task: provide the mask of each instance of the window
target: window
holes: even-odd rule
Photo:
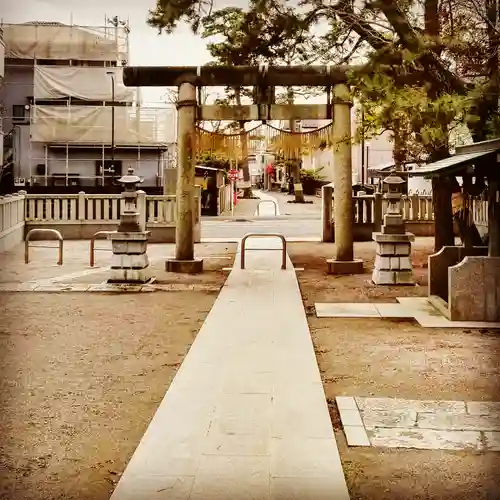
[[[26,112],[25,105],[13,105],[12,110],[12,115],[13,119],[20,120],[24,120],[26,117]]]

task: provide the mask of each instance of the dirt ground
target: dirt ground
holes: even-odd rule
[[[128,294],[60,293],[0,293],[0,395],[2,410],[0,425],[0,498],[7,500],[107,500],[147,427],[177,370],[217,297],[217,292],[190,291]],[[161,271],[161,262],[157,270],[162,281],[213,284],[216,290],[226,279],[221,267],[231,266],[234,258],[234,248],[222,245],[213,251],[202,279],[197,276],[180,278]]]
[[[41,281],[57,277],[63,283],[100,283],[109,278],[108,268],[111,257],[111,242],[106,240],[97,240],[95,246],[95,267],[91,268],[89,264],[89,241],[81,240],[65,241],[64,260],[62,267],[56,264],[57,249],[45,247],[53,246],[56,242],[33,241],[30,251],[30,264],[24,264],[24,246],[20,245],[8,252],[0,253],[0,282],[17,283],[32,281]],[[237,247],[236,243],[197,243],[195,247],[195,257],[204,259],[204,270],[203,274],[189,276],[165,272],[165,260],[175,255],[175,244],[148,244],[148,252],[151,274],[156,277],[158,283],[196,283],[222,285],[228,275],[221,269],[231,266]]]
[[[484,453],[347,447],[334,399],[338,396],[362,396],[395,397],[410,399],[467,400],[500,401],[500,337],[493,331],[453,329],[424,329],[411,320],[315,318],[313,302],[394,302],[397,296],[427,295],[426,268],[427,255],[432,252],[431,240],[422,238],[414,246],[413,259],[418,286],[406,287],[376,287],[369,282],[373,258],[373,246],[363,243],[355,244],[355,254],[367,262],[365,275],[338,277],[326,275],[325,258],[334,256],[334,245],[314,243],[290,243],[289,252],[295,267],[306,267],[298,276],[313,340],[343,464],[352,500],[410,499],[415,500],[491,500],[500,498],[500,453]]]

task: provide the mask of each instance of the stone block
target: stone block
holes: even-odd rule
[[[448,303],[451,321],[457,321],[495,322],[500,321],[500,280],[500,257],[478,257],[466,256],[462,262],[448,269]]]
[[[466,449],[481,450],[482,446],[481,441],[481,433],[478,431],[455,431],[445,430],[423,429],[381,428],[366,431],[372,446],[378,446],[396,448],[433,449],[456,450],[462,450]]]
[[[372,280],[374,284],[381,285],[395,285],[395,272],[393,271],[374,269],[372,276]]]
[[[361,419],[360,413],[358,409],[339,409],[340,416],[341,420],[343,426],[363,426],[363,422]]]
[[[357,410],[358,408],[355,400],[354,397],[344,396],[338,396],[335,398],[337,406],[339,410]]]
[[[390,257],[390,270],[399,270],[400,268],[400,258],[398,257]]]
[[[356,404],[361,411],[375,410],[390,411],[403,411],[412,410],[417,412],[428,413],[435,412],[458,413],[462,414],[466,413],[466,406],[464,401],[430,400],[415,400],[396,398],[355,397]]]
[[[380,232],[376,233],[372,233],[372,239],[378,243],[406,243],[414,241],[415,237],[414,234],[406,232],[402,234],[384,234]]]
[[[411,244],[409,243],[400,243],[396,245],[395,246],[395,255],[402,256],[409,256],[411,252]]]
[[[419,428],[432,429],[457,430],[495,431],[500,431],[500,414],[492,415],[451,414],[443,413],[432,413],[434,414],[419,413],[417,425]]]
[[[110,277],[108,280],[109,283],[144,283],[148,282],[151,278],[149,271],[149,267],[144,269],[110,269]]]
[[[404,223],[403,218],[401,214],[394,214],[386,213],[384,216],[384,225],[387,226],[403,226],[404,228]]]
[[[328,259],[327,262],[328,270],[328,274],[340,275],[359,274],[363,274],[363,261],[358,259],[354,259],[353,261],[340,261],[333,259]]]
[[[378,255],[385,256],[390,256],[395,255],[395,246],[394,244],[386,243],[377,243],[377,247],[376,250]]]
[[[118,254],[144,254],[147,250],[147,240],[141,241],[134,241],[112,240],[112,247],[113,253]]]
[[[413,318],[415,314],[415,310],[402,304],[386,303],[388,304],[380,304],[376,303],[378,304],[374,304],[379,313],[382,318]]]
[[[485,449],[489,451],[496,451],[496,452],[500,451],[500,432],[492,431],[494,432],[484,432],[485,444]]]
[[[113,254],[111,261],[111,268],[118,269],[116,268],[139,269],[143,269],[149,266],[148,254],[144,253],[142,254]]]
[[[363,422],[366,428],[384,427],[395,428],[399,427],[403,428],[412,427],[415,425],[417,418],[417,412],[413,410],[376,410],[368,409],[361,412]]]
[[[375,263],[375,267],[379,270],[390,270],[391,268],[391,258],[393,257],[387,256],[376,255]]]
[[[357,303],[314,303],[317,317],[381,317],[374,304],[359,302]]]
[[[467,401],[466,404],[467,408],[467,412],[472,415],[486,415],[495,414],[500,415],[500,402],[477,402]]]
[[[415,282],[412,271],[406,270],[398,270],[400,271],[395,271],[395,275],[394,280],[395,280],[395,284],[402,285],[413,285],[416,283]]]
[[[406,256],[401,256],[399,259],[400,265],[399,269],[402,270],[412,270],[412,262],[410,257]]]
[[[343,428],[346,439],[348,446],[367,446],[365,447],[371,446],[370,442],[367,435],[365,428],[362,426],[354,426],[344,425]]]
[[[448,268],[456,265],[468,255],[473,256],[487,256],[487,247],[478,247],[466,248],[462,246],[445,246],[437,253],[429,256],[428,261],[429,283],[429,295],[434,295],[439,297],[448,303],[449,299],[448,292]]]
[[[383,225],[381,231],[384,235],[399,235],[404,234],[405,230],[405,228],[404,224],[396,225],[397,224],[392,224],[390,225]]]

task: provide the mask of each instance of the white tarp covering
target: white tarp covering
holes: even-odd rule
[[[5,74],[4,62],[5,56],[5,47],[2,39],[0,37],[0,77],[3,78],[4,78]]]
[[[34,99],[54,99],[63,98],[68,96],[84,100],[107,101],[112,101],[113,77],[107,73],[114,72],[114,85],[115,101],[128,102],[133,102],[136,94],[135,89],[123,86],[123,68],[63,66],[50,66],[36,65],[34,75]]]
[[[2,24],[6,49],[6,57],[22,59],[84,60],[101,61],[113,61],[127,59],[128,48],[126,30],[122,27],[117,28],[111,27],[91,27],[69,26],[55,23],[49,24],[27,23],[29,24]]]
[[[55,143],[88,144],[111,144],[112,138],[112,113],[113,107],[73,106],[54,106],[36,105],[32,107],[31,122],[31,132],[32,140],[36,142]],[[115,106],[115,145],[163,145],[175,142],[175,110],[171,108],[143,108]]]

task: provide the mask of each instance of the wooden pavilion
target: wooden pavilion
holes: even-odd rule
[[[418,175],[432,178],[435,218],[435,254],[429,257],[429,299],[449,320],[500,322],[500,138],[457,148],[456,153],[450,157],[411,171],[409,175]],[[477,238],[476,231],[466,230],[463,245],[456,246],[453,225],[453,215],[469,229],[473,228],[473,200],[486,200],[488,207],[487,245]],[[454,193],[459,194],[460,206],[453,211],[452,200]],[[457,179],[463,180],[461,187]]]

